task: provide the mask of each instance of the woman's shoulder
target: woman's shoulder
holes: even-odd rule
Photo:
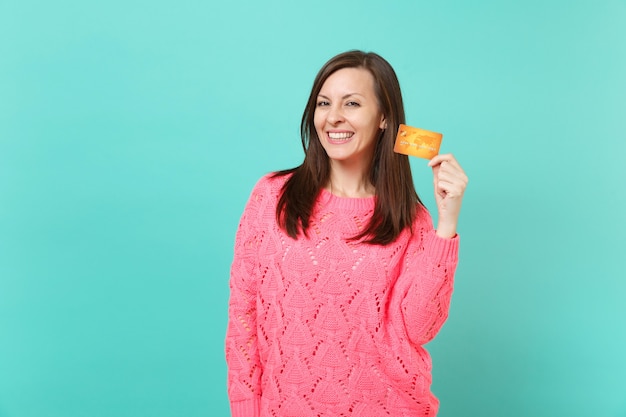
[[[259,194],[267,196],[272,195],[279,195],[285,183],[291,175],[290,173],[285,173],[278,171],[280,172],[273,172],[267,173],[258,179],[252,191],[252,194]]]
[[[433,222],[432,217],[430,213],[427,208],[423,205],[418,203],[416,206],[416,210],[414,219],[412,224],[413,228],[426,229],[433,229]]]
[[[280,196],[281,190],[283,185],[287,179],[285,176],[281,176],[274,173],[267,173],[260,177],[255,184],[250,193],[244,212],[249,214],[254,212],[253,216],[262,217],[266,215],[262,213],[271,213],[276,210],[276,205]]]

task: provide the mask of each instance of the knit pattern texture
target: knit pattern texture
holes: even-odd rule
[[[323,190],[318,197],[307,235],[292,239],[277,226],[275,211],[280,190],[287,177],[264,176],[256,185],[246,206],[237,232],[230,281],[229,322],[226,337],[226,357],[228,365],[228,390],[233,417],[291,417],[346,416],[375,417],[386,416],[427,417],[436,415],[439,402],[431,392],[431,359],[423,345],[433,339],[447,318],[458,256],[459,238],[443,239],[435,234],[430,216],[425,209],[420,209],[411,231],[407,229],[392,243],[386,246],[372,245],[350,240],[367,224],[374,210],[375,198],[342,198]]]

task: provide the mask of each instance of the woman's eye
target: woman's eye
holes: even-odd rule
[[[317,104],[318,107],[327,106],[329,103],[326,101],[318,101]]]
[[[360,104],[354,101],[346,102],[347,106],[354,107],[358,107]]]

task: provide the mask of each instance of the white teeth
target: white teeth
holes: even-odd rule
[[[333,132],[329,132],[328,134],[331,139],[339,140],[351,138],[349,137],[353,136],[353,133],[349,132],[343,132],[339,133]]]

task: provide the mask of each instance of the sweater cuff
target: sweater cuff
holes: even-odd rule
[[[434,231],[431,235],[429,244],[425,248],[427,256],[437,262],[441,262],[458,261],[458,254],[460,239],[458,234],[451,238],[445,238],[439,237]]]
[[[231,402],[231,417],[258,417],[260,413],[260,396],[255,396],[253,399],[240,401],[235,401]]]

